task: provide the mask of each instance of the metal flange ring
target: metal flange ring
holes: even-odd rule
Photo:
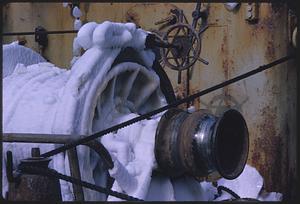
[[[192,66],[197,60],[200,54],[201,48],[201,41],[198,35],[194,29],[190,25],[182,23],[178,23],[170,27],[167,31],[163,36],[163,40],[174,46],[170,47],[161,49],[161,53],[164,64],[172,69],[179,71],[184,70]]]

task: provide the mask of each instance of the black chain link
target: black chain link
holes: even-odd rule
[[[23,173],[27,173],[51,177],[63,180],[78,185],[88,188],[92,190],[119,198],[124,200],[131,201],[144,201],[144,200],[130,196],[126,194],[115,191],[99,186],[83,181],[79,179],[62,174],[53,169],[37,167],[36,166],[20,165],[19,165],[19,170]]]
[[[236,199],[240,199],[241,197],[233,191],[230,189],[224,186],[218,186],[217,189],[219,195],[223,194],[222,193],[222,191],[224,191],[228,193]]]

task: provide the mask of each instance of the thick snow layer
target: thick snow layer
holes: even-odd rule
[[[46,61],[41,55],[29,48],[23,47],[25,46],[18,45],[18,42],[11,42],[13,43],[3,45],[3,78],[7,77],[9,75],[13,72],[15,68],[18,63],[23,64],[26,66],[39,63],[40,62],[46,62]]]
[[[78,32],[78,34],[74,41],[74,44],[77,45],[73,47],[73,50],[78,50],[78,46],[79,48],[81,47],[85,49],[86,50],[92,47],[93,45],[92,38],[94,29],[95,29],[98,24],[94,22],[91,22],[84,24]],[[79,52],[78,56],[81,53]],[[78,53],[78,52],[74,52],[77,53]]]
[[[263,184],[263,178],[255,168],[250,166],[247,166],[239,177],[233,180],[228,180],[223,178],[218,181],[218,185],[220,185],[225,186],[229,188],[239,195],[240,197],[257,198],[262,188]],[[225,193],[217,200],[222,200],[231,198],[230,194]]]
[[[135,24],[131,23],[113,23],[109,21],[106,21],[98,25],[96,22],[90,22],[83,25],[80,29],[73,43],[73,58],[71,62],[71,65],[75,64],[81,52],[81,48],[87,50],[93,47],[104,51],[106,50],[109,52],[114,50],[118,52],[123,48],[127,47],[131,47],[138,50],[147,67],[151,67],[155,56],[153,52],[149,50],[145,50],[145,43],[147,32],[141,29],[137,29]]]
[[[102,142],[105,146],[108,149],[115,159],[114,163],[115,165],[113,169],[109,170],[110,175],[115,178],[115,180],[112,189],[120,192],[125,192],[130,195],[143,199],[146,197],[151,180],[152,169],[155,163],[154,153],[154,142],[155,132],[159,119],[159,118],[139,122],[132,125],[132,127],[119,130],[117,134],[108,135],[102,138]],[[119,117],[119,119],[116,123],[128,120],[137,116],[136,114],[129,114],[122,117]],[[115,201],[120,200],[109,195],[108,200]]]
[[[8,133],[37,133],[60,134],[75,134],[88,135],[96,131],[109,127],[114,124],[115,118],[128,117],[129,112],[144,113],[166,104],[159,88],[159,78],[151,68],[155,55],[150,51],[144,50],[145,31],[136,28],[134,24],[125,24],[106,22],[102,24],[94,24],[94,28],[79,31],[77,36],[78,44],[77,48],[83,47],[87,49],[82,56],[78,56],[70,70],[60,69],[49,63],[39,63],[28,66],[19,64],[11,75],[3,79],[3,132]],[[77,147],[81,177],[88,182],[103,186],[106,184],[103,178],[103,171],[100,158],[83,145]],[[32,144],[4,143],[3,148],[4,153],[8,150],[12,150],[15,160],[13,164],[17,165],[22,158],[29,157],[31,147],[40,146],[42,153],[58,146],[51,144]],[[122,49],[129,45],[139,50],[143,58],[145,67],[135,63],[127,62],[110,67]],[[136,188],[132,188],[132,192],[144,197],[147,192],[146,182],[150,183],[150,174],[154,163],[151,159],[144,165],[148,168],[136,170],[140,172],[138,178],[142,178],[137,181]],[[69,175],[68,159],[66,153],[62,153],[53,157],[50,167],[54,168],[61,173]],[[134,145],[134,152],[141,155],[144,151],[144,144],[148,146],[148,155],[153,152],[153,144],[145,138],[139,138],[140,144]],[[63,200],[73,200],[72,184],[61,181]],[[103,200],[103,195],[94,191],[84,188],[85,200]],[[120,164],[124,164],[122,158],[115,157],[116,168],[110,172],[117,178],[123,172],[116,169],[122,169]],[[5,156],[3,162],[3,196],[7,188],[7,182],[5,174]],[[137,156],[133,157],[139,160],[130,160],[129,168],[135,169],[135,164],[140,165],[138,161],[143,161]],[[141,128],[141,132],[145,135],[150,127],[154,128],[155,124]],[[125,188],[120,179],[115,179]],[[124,37],[115,42],[119,35]],[[132,170],[128,170],[128,175],[132,174]],[[11,55],[6,59],[14,59]],[[115,182],[115,186],[120,185]]]
[[[273,192],[270,193],[262,192],[263,184],[263,179],[259,172],[253,167],[249,166],[251,165],[246,165],[245,168],[242,173],[239,177],[233,180],[228,180],[223,178],[218,180],[218,185],[221,185],[226,187],[230,189],[236,193],[242,198],[249,198],[258,199],[262,201],[280,201],[282,198],[282,194]],[[232,197],[232,196],[226,192],[223,192],[221,196],[215,199],[215,201],[225,200],[233,198]]]

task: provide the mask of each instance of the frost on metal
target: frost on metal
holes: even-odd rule
[[[160,89],[159,78],[151,68],[155,57],[153,52],[145,49],[145,41],[147,34],[144,30],[136,28],[134,23],[114,23],[106,21],[100,24],[93,22],[88,23],[82,26],[74,40],[72,66],[70,70],[61,69],[37,56],[25,62],[14,57],[13,53],[4,55],[5,67],[12,72],[3,79],[3,133],[9,133],[81,134],[79,135],[88,135],[94,133],[165,105],[166,101]],[[210,182],[198,182],[191,177],[186,176],[182,178],[172,179],[166,176],[151,174],[157,166],[154,155],[154,142],[156,128],[161,115],[158,115],[150,119],[142,121],[105,136],[99,139],[109,151],[113,159],[114,168],[108,171],[115,180],[111,190],[123,192],[141,199],[150,200],[201,200],[206,201],[215,199],[216,189]],[[244,172],[234,181],[219,180],[220,184],[230,187],[242,196],[264,199],[277,199],[277,194],[269,194],[259,195],[263,180],[254,168],[246,166]],[[107,179],[101,159],[88,148],[84,146],[77,146],[81,179],[105,187]],[[14,168],[19,163],[20,159],[30,156],[31,147],[40,147],[42,154],[58,146],[53,144],[37,144],[3,143],[3,152],[10,150],[14,153]],[[112,66],[114,61],[121,51],[128,46],[135,49],[144,65],[131,62],[123,62]],[[61,173],[70,175],[67,154],[61,153],[53,157],[50,167]],[[94,191],[84,188],[85,200],[108,200],[115,201],[120,199],[111,196],[107,197]],[[73,200],[72,184],[60,180],[63,200]],[[5,169],[6,161],[3,157],[3,196],[8,188]],[[225,194],[216,199],[229,198]],[[81,48],[85,51],[81,56]]]
[[[155,55],[150,51],[145,49],[146,32],[137,28],[133,23],[126,24],[107,22],[100,24],[93,23],[87,24],[81,28],[74,43],[86,50],[82,56],[78,55],[70,70],[61,69],[50,63],[40,63],[34,62],[29,66],[20,64],[14,69],[12,74],[3,79],[3,125],[5,133],[36,133],[59,134],[73,134],[88,135],[109,127],[134,114],[142,114],[166,104],[165,99],[160,90],[159,78],[151,68]],[[149,125],[145,126],[142,121],[122,131],[129,132],[129,128],[136,127],[135,135],[118,136],[121,132],[111,135],[107,135],[102,139],[110,142],[103,142],[115,157],[115,168],[110,171],[116,178],[113,189],[125,188],[122,175],[127,173],[138,180],[131,193],[144,197],[147,191],[146,178],[149,184],[154,159],[153,152],[153,137],[144,137],[155,132],[156,119],[149,120]],[[82,146],[77,146],[81,176],[84,180],[98,185],[105,186],[106,180],[101,161],[89,148]],[[53,144],[28,144],[4,143],[3,151],[12,150],[15,159],[14,165],[18,164],[21,158],[29,157],[31,147],[39,146],[42,153],[50,150],[58,146]],[[131,62],[119,63],[112,67],[113,62],[123,48],[130,46],[137,50],[144,65]],[[62,153],[54,157],[50,166],[61,173],[70,175],[67,154]],[[61,180],[63,200],[73,200],[72,185]],[[104,195],[84,188],[85,200],[104,200]],[[7,190],[7,185],[4,157],[3,170],[3,195]],[[142,160],[141,156],[148,158],[142,169],[137,168]],[[128,152],[129,156],[124,160],[125,155],[124,151]],[[92,29],[87,29],[90,24],[94,25]]]
[[[3,67],[2,78],[3,78],[13,73],[14,70],[18,63],[22,64],[26,66],[39,63],[40,62],[46,62],[46,60],[40,55],[31,49],[23,46],[19,45],[17,41],[9,44],[4,44],[3,47],[3,61],[2,63]]]

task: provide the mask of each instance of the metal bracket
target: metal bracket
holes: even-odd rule
[[[259,18],[258,19],[259,13],[259,3],[248,3],[246,6],[246,18],[245,18],[248,23],[255,24],[257,23]]]
[[[46,29],[41,26],[39,26],[35,28],[35,42],[37,42],[42,49],[42,50],[46,48],[48,44],[48,35]]]
[[[208,28],[207,24],[208,12],[207,7],[201,10],[201,5],[200,1],[198,1],[195,9],[192,13],[193,20],[191,26],[188,22],[186,17],[181,9],[171,9],[169,13],[172,15],[154,24],[164,24],[158,29],[167,28],[165,32],[162,37],[163,41],[170,45],[161,46],[161,62],[165,66],[167,66],[174,70],[178,70],[178,84],[182,83],[181,82],[181,70],[187,70],[187,75],[188,80],[191,79],[192,74],[193,70],[193,66],[197,60],[207,65],[209,63],[200,57],[201,47],[201,34]],[[197,30],[198,20],[201,19],[200,27]],[[188,69],[191,68],[191,71]]]
[[[8,182],[13,183],[14,183],[18,184],[20,181],[20,175],[21,175],[18,170],[14,172],[13,169],[13,156],[11,151],[7,151],[6,154],[7,158],[6,167],[6,173]]]

